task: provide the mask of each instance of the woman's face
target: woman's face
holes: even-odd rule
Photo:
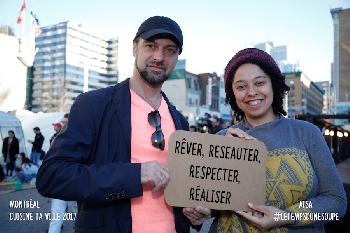
[[[266,123],[273,120],[275,117],[272,107],[273,97],[273,92],[271,80],[269,76],[257,65],[253,64],[244,64],[239,67],[236,72],[233,79],[232,88],[238,107],[244,112],[248,122],[254,126]]]

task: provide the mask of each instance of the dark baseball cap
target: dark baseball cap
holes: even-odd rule
[[[183,38],[182,31],[179,25],[173,20],[167,17],[163,16],[153,16],[144,21],[140,26],[135,36],[134,41],[139,37],[143,38],[143,39],[147,40],[153,37],[164,38],[168,38],[172,40],[178,45],[179,49],[179,54],[181,54],[182,50],[183,42]]]

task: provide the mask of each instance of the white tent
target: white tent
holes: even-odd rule
[[[16,136],[19,140],[20,146],[20,152],[23,152],[27,154],[27,151],[25,145],[25,139],[21,123],[19,119],[15,116],[11,114],[0,111],[0,139],[1,137],[0,149],[2,149],[2,142],[4,138],[8,136],[8,132],[9,130],[13,130],[14,131]],[[3,162],[2,153],[0,155],[1,159],[0,161]]]

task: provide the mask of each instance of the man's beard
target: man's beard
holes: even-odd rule
[[[166,66],[162,64],[162,68],[164,72],[153,72],[148,69],[148,64],[147,66],[146,64],[144,69],[141,69],[138,65],[136,59],[135,61],[135,66],[137,70],[142,78],[144,80],[153,87],[158,87],[162,85],[168,78],[168,76],[166,76]]]

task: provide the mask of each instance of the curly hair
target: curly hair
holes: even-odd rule
[[[236,72],[239,67],[244,64],[253,64],[257,65],[270,77],[272,85],[273,93],[273,97],[272,108],[274,113],[277,114],[279,113],[285,115],[287,114],[283,107],[283,99],[286,95],[290,89],[285,83],[285,76],[281,72],[278,66],[272,57],[267,53],[261,50],[254,48],[248,48],[240,51],[229,61],[225,69],[224,77],[225,81],[226,103],[230,104],[231,107],[234,112],[234,115],[237,120],[241,120],[245,118],[245,114],[238,106],[232,88],[233,79]]]

